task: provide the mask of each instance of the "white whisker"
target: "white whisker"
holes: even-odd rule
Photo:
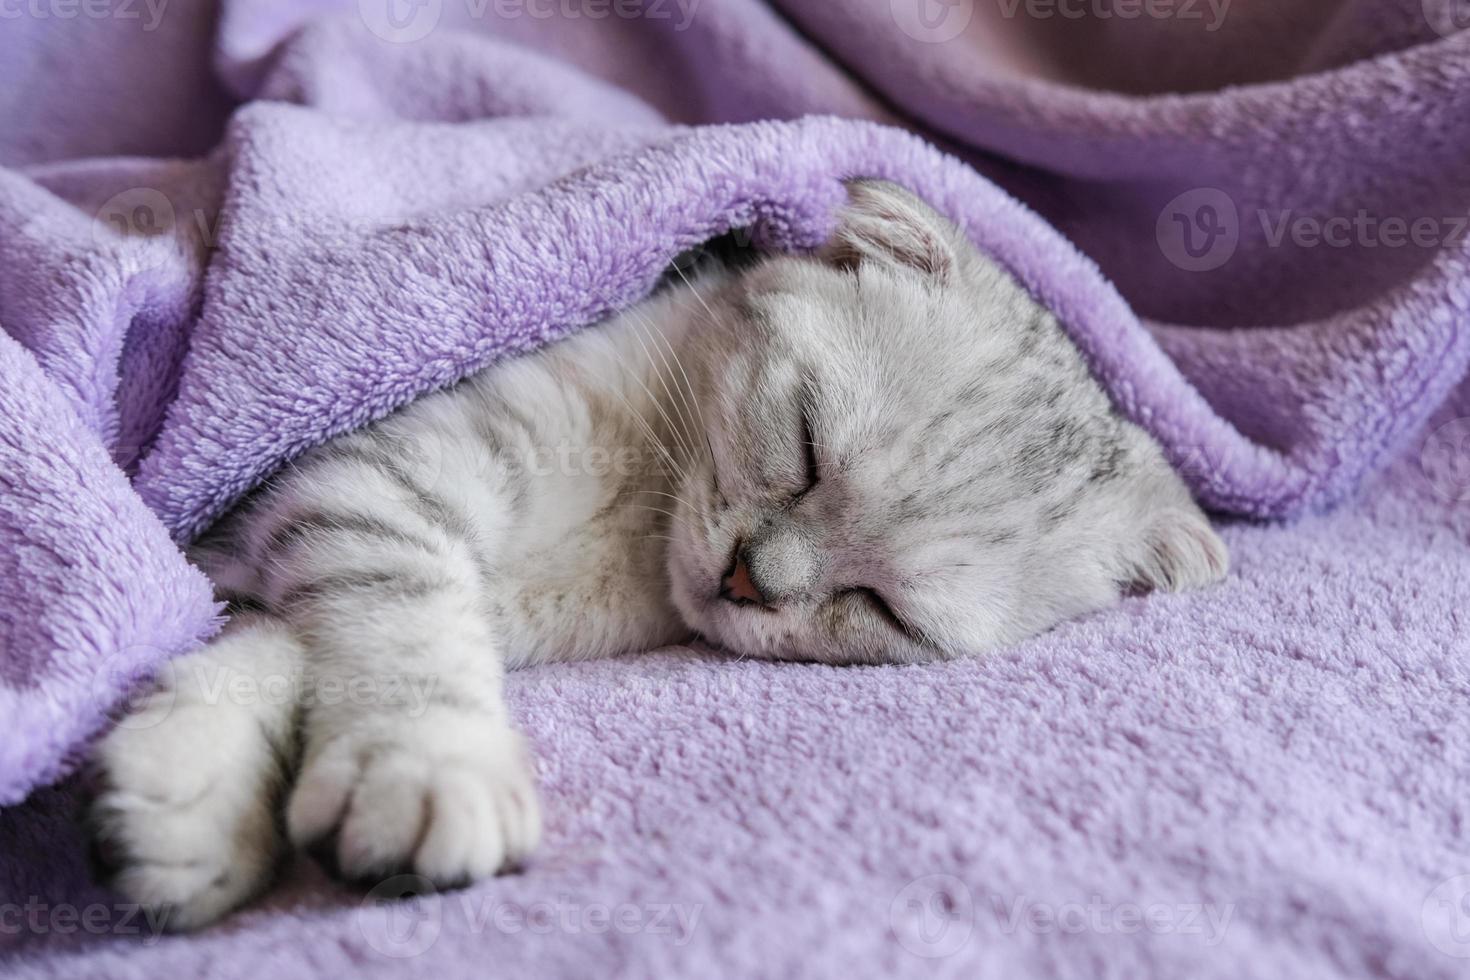
[[[713,461],[713,449],[708,436],[708,426],[703,415],[699,400],[694,396],[693,385],[677,351],[662,330],[648,318],[640,316],[641,320],[646,323],[654,337],[661,342],[677,366],[684,383],[682,389],[676,382],[675,387],[680,393],[680,397],[683,402],[685,415],[698,414],[700,431]],[[666,358],[664,362],[668,367],[668,362]],[[693,418],[689,422],[693,426]]]
[[[711,318],[715,320],[715,315],[698,290],[681,269],[675,266],[675,270],[683,281],[690,291],[700,303]]]
[[[698,510],[693,504],[684,498],[676,494],[663,491],[646,489],[636,489],[628,492],[635,493],[642,493],[658,495],[672,499],[688,507],[691,511]]]
[[[666,509],[635,503],[629,503],[627,506],[650,511],[666,515],[674,521],[684,525],[689,526],[685,520],[679,515]]]
[[[688,402],[680,395],[681,405],[675,402],[674,391],[669,388],[672,372],[670,363],[656,343],[653,346],[653,351],[649,351],[649,345],[644,343],[645,335],[652,341],[652,334],[658,333],[656,327],[647,316],[636,310],[630,310],[633,320],[632,325],[635,330],[635,338],[651,363],[655,351],[665,371],[659,373],[659,382],[669,400],[669,406],[679,418],[681,434],[687,438],[686,444],[692,457],[694,443],[693,434],[689,428],[693,423],[687,412]]]
[[[626,361],[618,352],[615,343],[611,343],[608,348],[612,356],[626,375],[636,383],[648,397],[670,431],[670,436],[678,442],[682,451],[692,458],[692,451],[660,402],[658,398],[637,374],[628,365]]]

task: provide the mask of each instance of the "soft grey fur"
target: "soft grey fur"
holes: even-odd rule
[[[344,875],[367,879],[405,868],[443,885],[496,873],[535,847],[540,825],[529,761],[501,703],[502,671],[529,662],[635,652],[698,634],[741,655],[846,662],[912,661],[984,652],[1113,602],[1125,591],[1198,587],[1225,575],[1226,551],[1152,440],[1117,414],[1054,318],[925,204],[891,184],[856,182],[836,237],[817,256],[772,258],[674,285],[605,324],[535,355],[499,365],[299,459],[200,543],[194,556],[241,611],[217,641],[174,664],[153,694],[98,747],[102,787],[93,809],[99,842],[119,888],[135,901],[170,907],[175,928],[208,923],[263,888],[287,843],[314,848]]]

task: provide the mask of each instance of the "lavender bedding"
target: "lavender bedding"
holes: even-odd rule
[[[1466,635],[1470,462],[1467,398],[1470,43],[1449,0],[1150,4],[1135,18],[1101,3],[754,0],[387,0],[202,4],[44,0],[0,21],[0,802],[0,971],[12,976],[315,975],[412,971],[446,977],[727,972],[1035,976],[1454,976],[1470,956]],[[894,178],[929,198],[1057,312],[1123,410],[1152,431],[1225,526],[1238,568],[1226,586],[1195,596],[1137,599],[992,658],[923,668],[846,669],[730,662],[699,649],[518,674],[511,696],[541,760],[550,839],[528,871],[457,894],[394,903],[333,886],[304,862],[260,905],[199,936],[160,938],[155,924],[86,883],[69,774],[131,680],[217,629],[217,607],[178,547],[293,454],[478,368],[583,327],[648,292],[674,255],[733,228],[754,248],[801,249],[823,240],[849,175]]]

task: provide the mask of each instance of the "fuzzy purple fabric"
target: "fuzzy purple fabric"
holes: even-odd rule
[[[491,362],[583,327],[646,293],[673,255],[729,228],[748,228],[760,248],[808,248],[825,237],[847,176],[890,177],[928,197],[1056,311],[1122,409],[1157,435],[1203,501],[1221,513],[1299,523],[1227,528],[1238,572],[1208,595],[1135,601],[986,661],[897,671],[734,664],[691,653],[529,672],[515,680],[515,701],[540,749],[552,832],[533,870],[422,909],[440,930],[414,967],[478,976],[486,948],[507,973],[692,972],[725,964],[773,974],[806,955],[826,974],[936,966],[955,975],[1452,975],[1470,918],[1453,883],[1470,870],[1465,833],[1465,644],[1458,602],[1467,581],[1465,428],[1450,407],[1427,444],[1423,428],[1467,366],[1470,44],[1452,0],[1155,4],[1173,15],[1125,18],[1050,0],[781,0],[394,0],[80,5],[73,17],[48,0],[0,23],[0,682],[0,801],[13,803],[67,774],[130,680],[218,626],[208,587],[177,547],[293,454]],[[0,815],[0,944],[21,976],[382,972],[398,961],[381,949],[396,906],[355,906],[304,871],[273,903],[199,939],[139,942],[110,917],[99,932],[14,924],[14,909],[105,902],[81,884],[63,789]],[[560,898],[638,927],[514,929],[475,912]],[[1319,515],[1369,479],[1372,487],[1332,517]]]

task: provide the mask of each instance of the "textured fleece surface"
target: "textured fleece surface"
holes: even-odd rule
[[[800,956],[826,974],[933,969],[958,975],[1453,975],[1470,952],[1465,799],[1466,430],[1453,401],[1426,431],[1467,365],[1470,43],[1454,0],[1162,4],[1174,16],[1045,16],[1050,3],[786,0],[248,2],[172,3],[18,5],[0,25],[0,768],[0,816],[0,948],[23,975],[280,974],[389,970],[405,906],[368,909],[303,870],[262,908],[196,939],[147,942],[115,907],[101,928],[66,931],[52,909],[108,900],[83,887],[67,789],[39,789],[65,776],[131,678],[217,628],[208,585],[176,547],[297,452],[481,366],[584,326],[646,293],[673,255],[729,228],[749,228],[758,248],[805,248],[823,239],[848,176],[891,177],[926,195],[1057,312],[1123,410],[1157,435],[1204,502],[1226,516],[1238,572],[1207,595],[1137,601],[983,662],[871,671],[721,662],[700,651],[530,672],[515,679],[516,702],[541,751],[551,838],[535,868],[417,910],[439,929],[415,965],[443,974],[704,971],[729,964],[776,974]],[[535,914],[518,931],[495,903]]]
[[[66,978],[430,976],[435,978],[754,975],[1144,978],[1464,977],[1469,950],[1459,906],[1470,870],[1465,773],[1470,764],[1465,625],[1467,510],[1444,503],[1412,462],[1377,480],[1357,503],[1285,526],[1226,526],[1237,567],[1231,581],[1207,594],[1133,601],[992,658],[929,667],[856,669],[736,662],[696,650],[663,652],[640,660],[537,668],[511,676],[510,703],[536,746],[548,828],[543,850],[524,873],[406,906],[336,885],[302,859],[265,900],[195,937],[157,936],[145,920],[87,883],[71,791],[47,789],[0,815],[0,968],[6,979]]]

